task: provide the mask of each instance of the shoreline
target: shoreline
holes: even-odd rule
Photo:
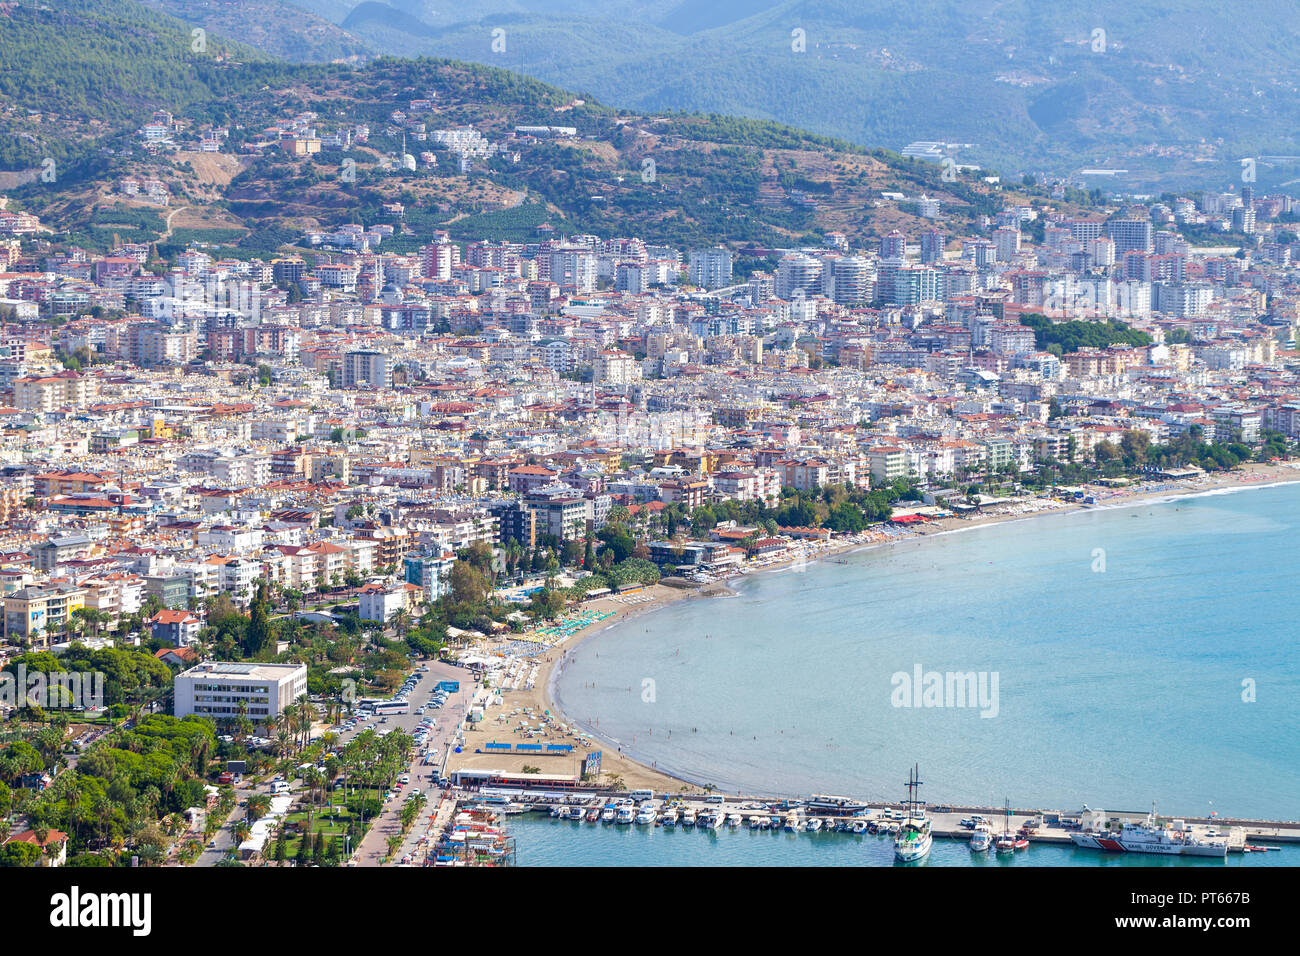
[[[827,545],[729,575],[699,587],[675,588],[659,583],[641,593],[654,595],[650,601],[630,607],[620,606],[624,613],[581,629],[550,648],[541,658],[533,694],[537,713],[548,712],[553,719],[578,729],[603,745],[602,773],[621,776],[627,789],[648,788],[670,792],[703,792],[706,781],[695,780],[644,758],[624,743],[602,734],[598,724],[576,719],[564,709],[562,697],[557,693],[557,682],[569,653],[603,632],[684,600],[743,596],[730,585],[758,573],[783,573],[802,561],[810,564],[863,551],[934,538],[990,526],[1057,515],[1116,510],[1127,507],[1166,503],[1184,498],[1221,495],[1300,482],[1300,463],[1253,464],[1227,475],[1208,474],[1185,486],[1166,481],[1157,487],[1143,486],[1112,492],[1091,505],[1072,502],[1055,502],[1027,513],[1004,512],[936,519],[917,531],[893,535],[878,531],[876,541],[832,541]],[[619,609],[618,598],[603,598],[588,605],[599,610]],[[507,699],[503,709],[524,703],[521,699]],[[774,792],[752,796],[801,796]]]

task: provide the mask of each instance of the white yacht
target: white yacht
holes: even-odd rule
[[[920,861],[927,857],[932,847],[931,821],[926,817],[924,802],[918,799],[919,787],[922,783],[919,779],[919,767],[915,767],[909,776],[908,789],[908,798],[904,818],[895,841],[895,860],[902,863],[912,863]]]
[[[993,838],[990,825],[986,822],[982,821],[975,825],[974,831],[970,840],[969,847],[972,852],[986,852],[993,846]]]
[[[679,811],[674,807],[668,807],[663,812],[660,818],[660,822],[664,828],[671,828],[677,825],[679,817]]]
[[[683,809],[680,822],[683,827],[693,828],[696,824],[696,812],[692,807],[687,807]]]
[[[634,823],[636,815],[636,807],[630,803],[619,806],[616,811],[615,823],[621,825]]]
[[[654,823],[658,815],[657,808],[653,802],[647,801],[641,805],[636,814],[635,819],[635,823],[639,825],[646,825]]]

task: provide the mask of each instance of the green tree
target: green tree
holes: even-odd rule
[[[246,633],[245,652],[250,655],[259,653],[271,645],[272,638],[269,617],[269,606],[268,587],[265,581],[258,583],[257,589],[250,611],[250,617]]]

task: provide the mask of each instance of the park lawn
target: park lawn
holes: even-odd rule
[[[333,821],[327,811],[324,815],[317,813],[312,823],[312,834],[323,833],[327,839],[339,841],[347,834],[349,826],[355,819],[358,824],[360,819],[341,806],[336,808]],[[286,842],[288,859],[295,860],[302,837],[298,832],[289,835]],[[286,817],[286,822],[302,826],[306,824],[308,814],[304,812],[295,812]],[[273,840],[268,848],[273,856],[275,844]],[[366,832],[363,826],[362,835]]]

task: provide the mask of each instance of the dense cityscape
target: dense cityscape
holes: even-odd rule
[[[676,841],[687,830],[760,840],[721,865],[1072,865],[1157,854],[1243,865],[1295,865],[1294,765],[1250,724],[1294,684],[1273,643],[1285,602],[1265,572],[1287,569],[1289,499],[1300,468],[1300,202],[1244,160],[1160,192],[1125,184],[1119,170],[1004,172],[966,161],[975,145],[921,140],[870,150],[757,121],[627,113],[499,71],[414,60],[281,73],[240,47],[209,55],[230,100],[197,98],[177,81],[60,153],[48,138],[70,114],[0,102],[11,137],[0,192],[0,867],[152,868],[714,865]],[[1221,665],[1209,704],[1166,675]],[[1120,678],[1133,662],[1162,665],[1146,699]],[[1251,775],[1205,726],[1251,742]],[[1256,677],[1271,697],[1229,727],[1215,707],[1256,703]],[[1120,778],[1115,766],[1157,764],[1173,748],[1172,770]],[[1012,735],[1024,765],[987,770]],[[1205,627],[1247,634],[1204,653]],[[1237,594],[1255,613],[1200,603]],[[1169,747],[1198,726],[1203,752]],[[1134,811],[1151,792],[1177,807]],[[982,734],[1003,713],[1014,732]]]

